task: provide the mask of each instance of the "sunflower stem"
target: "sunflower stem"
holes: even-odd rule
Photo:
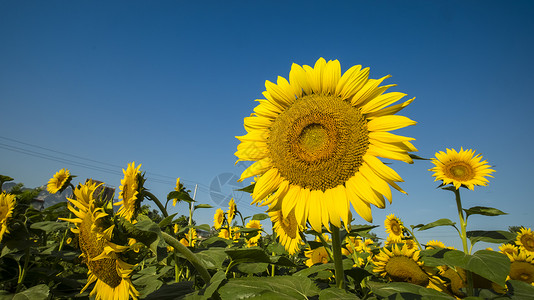
[[[341,245],[341,241],[339,229],[335,226],[332,226],[332,249],[334,258],[335,272],[336,283],[337,287],[341,289],[345,289],[345,282],[343,266],[342,260]]]
[[[155,203],[158,207],[164,216],[165,218],[169,216],[168,215],[167,211],[158,198],[154,195],[146,190],[144,190],[143,193],[147,198]]]
[[[413,230],[411,230],[406,227],[403,228],[407,231],[408,231],[408,232],[413,240],[416,242],[420,250],[423,250],[422,246],[419,242],[415,236],[413,232]]]
[[[460,236],[462,240],[463,249],[465,254],[469,255],[470,253],[467,242],[467,237],[466,230],[467,224],[466,219],[464,216],[459,189],[455,189],[454,191],[460,222],[461,228]],[[467,279],[467,296],[474,296],[474,291],[472,273],[466,269]]]
[[[332,251],[329,246],[327,242],[324,238],[322,233],[320,233],[316,236],[319,238],[329,257],[330,262],[331,261],[334,261],[334,259]]]
[[[173,247],[176,250],[182,254],[196,269],[207,285],[211,281],[211,277],[209,273],[204,265],[201,260],[185,246],[182,244],[175,238],[165,232],[161,232],[162,235],[166,243]]]

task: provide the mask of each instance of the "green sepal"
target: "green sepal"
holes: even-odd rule
[[[240,189],[235,190],[238,191],[246,192],[252,194],[254,190],[255,184],[256,183],[253,183],[248,186]]]

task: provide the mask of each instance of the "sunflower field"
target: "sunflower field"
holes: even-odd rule
[[[438,182],[441,193],[449,193],[456,203],[458,220],[440,219],[427,224],[404,225],[401,216],[390,213],[383,222],[383,228],[373,224],[372,206],[383,209],[393,201],[392,188],[402,193],[402,177],[388,165],[391,160],[409,163],[426,159],[415,155],[414,139],[389,132],[417,124],[413,120],[397,114],[414,100],[399,101],[407,94],[387,91],[392,85],[381,85],[388,77],[369,79],[369,68],[354,66],[342,73],[339,61],[319,58],[314,66],[292,64],[288,79],[279,76],[276,83],[266,81],[264,94],[251,115],[244,118],[245,135],[238,137],[237,160],[250,162],[239,179],[252,181],[242,192],[250,193],[253,205],[265,208],[265,212],[245,217],[232,198],[226,210],[197,202],[178,179],[165,198],[159,198],[144,187],[146,173],[134,161],[125,168],[117,200],[107,184],[90,179],[79,181],[66,169],[59,170],[48,182],[47,191],[52,194],[68,191],[68,200],[43,209],[35,209],[32,204],[40,189],[24,189],[20,184],[0,192],[0,299],[359,299],[532,299],[534,292],[534,234],[530,228],[519,228],[515,231],[468,231],[468,221],[506,214],[497,208],[478,206],[467,208],[462,207],[461,192],[473,193],[487,185],[495,169],[472,149],[448,149],[435,153],[429,175]],[[448,225],[456,230],[463,249],[447,246],[437,238],[427,241],[417,239],[418,232]],[[196,224],[194,214],[197,209],[213,209],[213,224]],[[472,251],[477,242],[495,243],[495,249]],[[387,240],[379,240],[373,231],[386,230]],[[15,179],[0,174],[0,186]],[[189,211],[177,211],[177,203],[187,203]],[[264,230],[265,224],[272,224],[272,232]]]

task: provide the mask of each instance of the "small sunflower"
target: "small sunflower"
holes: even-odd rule
[[[62,192],[68,185],[72,179],[74,177],[70,175],[70,171],[67,169],[61,169],[53,175],[53,176],[48,182],[47,187],[47,191],[52,194],[54,194],[58,192]]]
[[[293,213],[291,213],[284,219],[282,212],[278,210],[279,211],[269,212],[269,215],[273,224],[273,229],[276,233],[279,239],[280,244],[282,244],[290,255],[297,253],[300,249],[300,245],[303,245],[302,238],[300,234],[302,230],[299,225]]]
[[[232,221],[236,214],[236,204],[234,199],[232,197],[231,200],[229,202],[229,209],[227,213],[228,223],[229,224],[231,225]]]
[[[404,227],[402,221],[393,214],[389,214],[386,218],[384,223],[386,231],[389,235],[390,236],[392,241],[395,242],[399,242],[399,244],[402,240]]]
[[[510,244],[501,244],[503,245],[499,246],[499,249],[503,254],[516,255],[519,253],[519,249],[517,246]]]
[[[375,260],[373,262],[375,265],[373,272],[379,273],[383,277],[387,278],[392,281],[399,282],[407,282],[422,286],[427,286],[429,283],[429,277],[422,269],[423,264],[419,259],[419,253],[421,252],[414,249],[410,249],[404,244],[401,249],[396,244],[392,246],[391,251],[386,248],[382,248],[381,252],[375,256]]]
[[[528,229],[525,228],[521,228],[519,233],[517,236],[515,243],[519,246],[522,251],[524,250],[529,254],[534,255],[534,234],[529,227]]]
[[[453,149],[446,149],[446,153],[441,151],[435,154],[436,158],[431,159],[435,166],[435,167],[428,170],[434,172],[435,181],[442,180],[444,185],[453,184],[457,190],[463,185],[473,190],[475,185],[482,186],[487,186],[489,181],[485,177],[494,177],[490,174],[496,171],[492,170],[485,160],[481,161],[483,157],[479,154],[473,157],[475,151],[470,149],[464,151],[462,147],[459,153]]]
[[[418,250],[418,246],[416,242],[412,239],[406,239],[402,241],[406,245],[409,250],[413,249]]]
[[[112,234],[114,227],[109,219],[109,215],[97,203],[93,195],[98,186],[90,180],[83,185],[78,186],[74,191],[74,199],[69,199],[68,209],[77,217],[73,219],[59,218],[62,220],[73,223],[77,226],[70,230],[78,236],[79,246],[82,252],[82,256],[88,268],[88,280],[81,292],[88,288],[96,280],[96,284],[90,294],[98,299],[112,299],[127,300],[130,296],[135,300],[139,294],[132,284],[130,277],[133,267],[120,259],[119,253],[129,248],[124,246],[117,245],[111,242]]]
[[[446,248],[445,244],[443,242],[436,240],[429,240],[426,245],[426,249],[433,249],[442,248]]]
[[[141,180],[140,170],[141,164],[135,167],[135,162],[131,162],[128,166],[126,170],[123,169],[124,177],[121,182],[119,197],[121,200],[113,205],[120,206],[120,207],[117,213],[120,216],[130,221],[134,218],[139,208],[141,199],[138,199],[138,196],[140,188],[139,184]]]
[[[16,202],[15,199],[15,195],[6,193],[1,191],[0,196],[0,242],[2,241],[4,234],[9,233],[7,221],[12,217],[14,207]]]
[[[190,228],[186,234],[184,239],[183,237],[180,241],[184,246],[189,247],[194,247],[196,243],[198,238],[196,229],[192,228]]]
[[[329,262],[329,256],[327,251],[325,247],[323,246],[310,250],[306,250],[305,252],[305,256],[309,259],[304,263],[309,267],[319,263],[324,264]]]
[[[232,238],[234,241],[238,241],[240,239],[241,235],[240,228],[236,226],[232,227],[231,228],[231,232]]]
[[[218,236],[218,237],[226,239],[231,239],[231,234],[228,230],[227,228],[222,228],[219,233]]]
[[[388,76],[377,79],[368,79],[369,68],[353,67],[342,74],[339,60],[327,61],[320,57],[314,66],[292,64],[288,82],[284,77],[278,77],[277,84],[266,81],[266,90],[251,116],[244,119],[244,124],[247,134],[239,137],[240,143],[235,154],[239,161],[256,161],[242,173],[240,180],[259,175],[252,194],[254,204],[268,205],[282,210],[285,218],[292,210],[301,228],[309,222],[314,231],[321,232],[323,224],[328,230],[330,224],[340,228],[342,220],[347,228],[351,220],[350,211],[351,204],[359,215],[368,222],[372,221],[371,204],[381,208],[385,208],[385,199],[392,200],[390,186],[404,193],[396,183],[403,181],[397,173],[380,161],[378,157],[414,163],[408,152],[418,150],[409,142],[415,139],[393,134],[389,131],[416,124],[407,117],[394,115],[414,100],[393,105],[406,95],[398,92],[384,93],[391,85],[379,86]]]
[[[247,241],[251,243],[257,243],[261,237],[261,232],[262,226],[259,220],[251,220],[247,223],[246,228],[249,228],[260,229],[260,231],[258,231],[256,235],[248,239]]]
[[[180,182],[180,178],[177,178],[176,181],[175,191],[176,191],[180,192],[181,190]],[[173,201],[173,207],[175,207],[178,201],[178,198],[174,198]]]
[[[225,214],[223,210],[219,208],[216,211],[215,215],[214,213],[214,227],[216,230],[220,229],[223,224],[225,216]]]
[[[525,252],[519,252],[519,254],[507,254],[511,262],[509,275],[510,279],[523,281],[524,282],[534,285],[534,256],[530,255]]]

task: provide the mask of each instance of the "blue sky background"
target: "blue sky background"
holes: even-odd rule
[[[30,187],[42,186],[58,169],[67,168],[81,180],[92,177],[119,188],[123,168],[130,162],[142,163],[142,170],[147,171],[147,187],[162,200],[173,188],[177,176],[192,190],[198,184],[198,202],[212,204],[215,208],[196,212],[196,222],[210,224],[216,207],[227,207],[227,198],[236,184],[232,178],[244,170],[244,164],[234,165],[237,140],[234,136],[244,134],[243,118],[250,114],[265,87],[265,80],[275,81],[278,75],[287,78],[292,63],[313,65],[319,57],[340,60],[343,72],[356,63],[371,68],[371,78],[393,75],[385,82],[399,84],[391,90],[404,92],[417,100],[401,113],[419,122],[397,133],[415,137],[420,156],[430,158],[437,151],[460,147],[477,149],[497,171],[489,186],[462,192],[465,208],[478,205],[496,207],[510,214],[497,217],[471,216],[469,230],[506,230],[511,224],[533,227],[532,164],[534,100],[532,94],[534,59],[534,2],[529,1],[211,1],[0,1],[0,174],[8,175]],[[401,185],[410,195],[394,192],[393,204],[382,210],[374,209],[374,223],[383,226],[374,231],[384,238],[383,223],[386,215],[394,213],[407,224],[429,223],[440,218],[458,219],[452,192],[437,190],[429,169],[433,165],[427,161],[418,161],[412,165],[394,161],[392,167],[407,181]],[[461,247],[453,228],[440,227],[417,233],[421,242],[439,238],[449,245]],[[239,209],[245,215],[260,213],[262,209],[250,206],[250,195],[235,193]],[[187,214],[185,204],[170,211]],[[355,215],[355,224],[364,224],[364,220]]]

